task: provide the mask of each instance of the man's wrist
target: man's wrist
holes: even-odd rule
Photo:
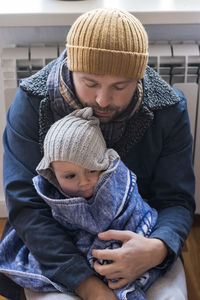
[[[175,253],[167,246],[166,245],[167,249],[167,254],[163,261],[158,265],[157,264],[156,268],[162,270],[160,269],[165,269],[174,261],[175,257]]]
[[[152,257],[156,258],[155,259],[154,266],[155,267],[162,264],[165,260],[168,255],[168,248],[166,244],[161,240],[156,238],[152,238],[152,239],[154,243],[152,250]]]

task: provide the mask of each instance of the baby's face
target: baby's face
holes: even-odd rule
[[[59,184],[64,193],[70,196],[89,198],[93,195],[94,189],[98,181],[101,171],[88,170],[76,164],[64,161],[55,161],[51,163],[56,177]]]

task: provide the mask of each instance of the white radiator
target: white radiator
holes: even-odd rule
[[[200,213],[200,128],[200,121],[199,94],[200,70],[200,56],[199,45],[194,42],[186,42],[180,43],[161,42],[151,43],[150,41],[149,54],[150,52],[149,65],[155,69],[169,84],[178,88],[183,91],[187,99],[188,108],[191,125],[191,129],[194,139],[193,156],[194,154],[194,165],[196,177],[196,198],[197,208],[196,213]],[[5,116],[15,94],[20,79],[31,75],[38,71],[50,61],[58,56],[63,51],[64,46],[55,44],[53,45],[35,45],[28,46],[24,45],[10,47],[2,49],[0,64],[0,75],[1,97],[2,99],[0,103],[0,134],[2,135],[5,124]],[[0,181],[0,217],[6,216],[6,211],[2,183],[2,167],[1,166]],[[0,145],[0,158],[2,162],[3,148],[1,142]]]

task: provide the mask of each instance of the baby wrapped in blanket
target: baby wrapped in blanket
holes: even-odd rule
[[[76,246],[87,258],[92,269],[95,258],[92,255],[92,249],[114,249],[122,246],[119,241],[103,241],[98,238],[98,233],[111,229],[118,230],[129,230],[146,237],[149,236],[157,220],[157,212],[148,205],[141,197],[138,191],[135,174],[126,167],[114,149],[108,149],[100,129],[99,121],[93,114],[92,108],[87,107],[75,111],[54,123],[47,133],[44,143],[44,155],[36,170],[39,174],[32,179],[38,193],[51,208],[53,217],[66,228]],[[57,291],[64,292],[69,291],[66,287],[50,280],[42,274],[39,263],[23,243],[13,229],[8,236],[0,245],[0,271],[25,288],[37,291]],[[161,273],[159,269],[155,268],[150,270],[133,282],[120,289],[115,289],[115,294],[121,300],[128,299],[145,300],[145,292]],[[100,263],[112,263],[112,261],[101,261]],[[101,277],[105,282],[107,280]]]

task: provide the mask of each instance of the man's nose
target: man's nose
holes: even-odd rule
[[[97,95],[96,98],[96,102],[99,106],[103,108],[107,107],[110,103],[110,99],[111,97],[108,91],[104,90],[100,90]]]

